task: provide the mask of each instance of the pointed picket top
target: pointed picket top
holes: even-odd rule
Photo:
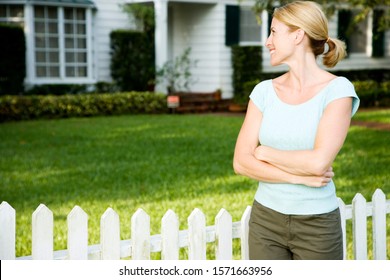
[[[15,209],[10,206],[7,202],[3,201],[0,205],[0,226],[1,224],[0,231],[0,260],[11,260],[15,259],[15,244],[16,222],[16,216]]]
[[[382,201],[386,201],[386,196],[384,192],[380,189],[376,189],[372,197],[372,200],[373,202],[378,200]]]
[[[188,221],[204,220],[205,222],[205,217],[204,213],[200,210],[201,209],[195,208],[191,213],[189,217],[188,216]]]
[[[216,220],[224,219],[228,218],[232,218],[231,217],[230,213],[226,210],[227,209],[221,208],[216,217]]]
[[[367,219],[366,200],[361,193],[357,193],[352,201],[352,219],[353,231],[354,255],[355,259],[360,260],[367,260]]]
[[[248,241],[249,231],[249,222],[252,209],[252,207],[248,205],[242,216],[241,221],[241,256],[242,260],[248,260],[249,258],[249,245]]]
[[[83,219],[88,218],[88,216],[84,210],[79,206],[75,205],[77,206],[74,206],[70,213],[68,215],[68,220],[71,219]]]
[[[49,260],[53,259],[53,215],[52,211],[43,204],[40,204],[37,208],[32,215],[32,258],[36,260]]]
[[[3,201],[2,202],[0,205],[0,210],[3,209],[15,209],[9,204],[7,203],[9,202]]]
[[[110,207],[109,206],[103,214],[101,218],[101,220],[107,219],[110,218],[119,218],[119,216],[115,210],[114,210]]]
[[[74,260],[88,260],[88,216],[84,210],[80,206],[75,206],[72,210],[68,215],[67,219],[68,229],[68,255],[69,259]]]
[[[132,260],[150,260],[150,216],[142,209],[138,209],[132,217],[131,220],[131,232],[132,254]]]
[[[373,209],[372,218],[373,242],[373,256],[375,260],[386,260],[387,256],[387,246],[382,246],[387,243],[386,230],[386,196],[382,190],[378,189],[374,192],[372,197],[372,201]]]
[[[178,260],[179,258],[179,219],[176,213],[172,210],[168,210],[163,217],[161,223],[162,252],[161,253],[162,260]]]
[[[101,218],[100,225],[100,232],[101,254],[101,259],[106,260],[120,260],[120,221],[119,216],[112,208],[108,208],[104,213]]]
[[[232,260],[232,217],[228,211],[222,208],[217,215],[215,219],[216,243],[216,260]]]
[[[196,207],[192,212],[188,218],[188,235],[189,243],[188,248],[189,260],[206,260],[206,220],[205,216],[201,210]]]
[[[164,215],[162,219],[162,221],[165,221],[178,220],[178,216],[173,210],[169,209]]]

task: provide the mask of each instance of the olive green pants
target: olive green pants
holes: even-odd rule
[[[265,207],[256,201],[254,202],[249,223],[249,255],[250,259],[272,260],[339,260],[343,259],[343,242],[339,208],[333,211],[328,213],[316,215],[286,215]]]

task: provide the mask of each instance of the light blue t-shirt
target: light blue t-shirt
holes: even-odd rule
[[[359,106],[359,99],[351,82],[347,79],[343,77],[338,77],[333,80],[313,97],[307,101],[301,104],[295,105],[288,104],[279,99],[275,91],[271,80],[267,80],[260,83],[253,89],[250,98],[263,115],[261,126],[259,133],[259,142],[263,145],[275,148],[281,150],[308,150],[313,149],[318,125],[324,110],[329,103],[337,99],[345,97],[353,97],[351,117],[355,114]],[[255,195],[255,199],[260,203],[265,206],[281,213],[301,215],[318,214],[327,213],[336,209],[338,205],[334,184],[332,180],[327,186],[318,188],[301,185],[259,182],[258,190]]]

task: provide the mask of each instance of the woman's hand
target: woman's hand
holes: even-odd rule
[[[259,160],[264,161],[264,158],[262,156],[262,151],[264,146],[260,145],[255,149],[254,153],[254,157]]]
[[[323,175],[319,176],[300,176],[299,175],[297,184],[302,184],[311,187],[323,187],[329,184],[334,176],[335,174],[332,167],[330,167]]]
[[[334,175],[333,169],[334,168],[330,167],[322,174],[316,175],[310,175],[294,174],[297,175],[295,184],[302,184],[311,187],[323,187],[330,183],[335,174]],[[261,161],[265,161],[265,156],[264,158],[263,153],[267,148],[268,147],[259,145],[255,150],[254,152],[254,156],[257,160]]]

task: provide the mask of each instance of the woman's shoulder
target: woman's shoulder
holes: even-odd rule
[[[268,80],[264,80],[260,81],[257,85],[256,83],[255,89],[258,88],[265,89],[270,87],[271,85],[272,87],[272,79],[266,79]]]
[[[332,82],[332,86],[329,89],[327,93],[325,103],[326,105],[337,99],[347,97],[351,97],[352,99],[352,116],[355,114],[359,106],[360,102],[359,98],[356,92],[353,84],[350,80],[345,77],[341,76],[337,76]]]
[[[257,84],[256,84],[251,93],[251,96],[260,96],[258,95],[264,96],[269,95],[269,93],[272,89],[273,85],[272,84],[272,79],[268,79],[262,81]]]
[[[269,79],[268,80],[264,80],[258,83],[253,89],[249,97],[256,106],[263,112],[266,106],[269,102],[270,96],[272,92],[272,81],[273,80]]]
[[[335,78],[331,81],[333,84],[335,88],[345,88],[354,90],[354,86],[352,82],[347,78],[343,76],[335,76]]]

